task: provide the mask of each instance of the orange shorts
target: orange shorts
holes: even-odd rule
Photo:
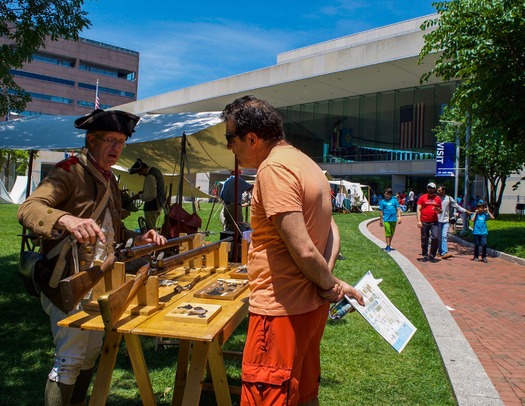
[[[320,342],[323,335],[330,303],[326,303],[315,310],[304,314],[289,316],[267,316],[255,314],[250,314],[249,326],[243,355],[242,370],[242,384],[241,405],[276,405],[297,405],[316,398],[318,394],[320,375]]]

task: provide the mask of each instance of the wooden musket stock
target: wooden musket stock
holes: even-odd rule
[[[146,265],[140,268],[134,279],[130,280],[119,287],[99,297],[98,301],[105,328],[107,331],[111,330],[133,300],[142,286],[146,284],[148,277],[154,275],[160,275],[169,271],[174,267],[182,264],[188,260],[206,254],[215,250],[223,243],[230,242],[234,239],[230,237],[214,243],[209,244],[163,259],[162,267]]]
[[[113,268],[116,259],[115,255],[111,254],[105,260],[101,266],[97,265],[73,275],[60,281],[59,284],[60,293],[62,300],[62,309],[67,313],[74,309],[77,305],[96,284],[103,276],[105,272],[107,272]]]
[[[136,259],[150,254],[156,251],[162,250],[176,246],[194,239],[195,234],[168,239],[166,244],[161,246],[153,243],[135,247],[120,249],[116,250],[115,255],[109,255],[101,266],[94,266],[86,270],[73,275],[60,281],[59,286],[63,306],[63,310],[67,313],[74,309],[77,305],[86,295],[102,278],[105,272],[111,271],[115,262],[129,262]]]
[[[147,244],[139,246],[121,249],[116,250],[117,261],[124,262],[128,262],[152,253],[156,251],[163,250],[176,246],[181,245],[182,243],[191,241],[195,238],[196,234],[187,235],[173,238],[167,240],[166,244],[160,246],[154,243]]]

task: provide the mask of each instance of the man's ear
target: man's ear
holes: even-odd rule
[[[88,133],[86,136],[86,146],[89,148],[93,148],[95,141],[95,135],[92,133]]]
[[[251,132],[250,131],[247,135],[248,139],[248,143],[249,142],[251,146],[255,145],[255,144],[257,140],[257,135],[255,133]]]

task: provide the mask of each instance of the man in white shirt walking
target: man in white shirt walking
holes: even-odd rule
[[[438,253],[443,260],[451,257],[454,255],[448,252],[448,232],[450,225],[450,218],[454,208],[461,213],[467,212],[469,215],[473,213],[460,206],[453,197],[446,195],[446,186],[440,185],[437,190],[437,194],[442,200],[441,206],[442,210],[438,217],[439,236],[438,243]]]

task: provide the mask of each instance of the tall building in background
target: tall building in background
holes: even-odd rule
[[[20,113],[11,112],[8,120],[23,116],[56,115],[81,116],[88,114],[95,109],[97,100],[97,80],[98,82],[98,108],[105,109],[137,100],[139,52],[79,37],[78,41],[60,39],[56,41],[48,40],[43,48],[39,49],[33,56],[33,60],[21,68],[11,70],[16,82],[31,95],[32,101],[28,103],[24,112]],[[56,163],[66,157],[68,152],[40,151],[33,164],[33,184],[38,184],[49,172]],[[15,177],[13,168],[9,185],[14,184]],[[42,137],[52,137],[53,134],[43,133]],[[0,44],[5,44],[6,40],[0,37]],[[3,122],[6,117],[0,117]]]
[[[26,105],[26,110],[21,114],[26,116],[47,114],[80,116],[91,112],[95,107],[97,79],[99,83],[98,91],[99,107],[104,109],[137,100],[138,71],[139,67],[139,52],[79,37],[78,41],[60,39],[56,41],[47,41],[44,48],[37,51],[33,56],[33,60],[22,68],[11,70],[16,82],[31,95],[32,101]]]

